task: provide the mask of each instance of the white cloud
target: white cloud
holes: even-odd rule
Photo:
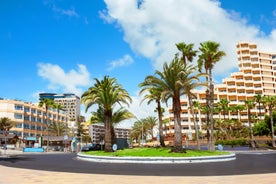
[[[127,66],[133,63],[134,61],[132,57],[129,55],[127,54],[125,55],[121,58],[110,62],[109,64],[109,68],[107,70],[109,71],[114,69],[115,68],[120,67]]]
[[[52,9],[53,11],[62,15],[65,15],[71,17],[79,17],[78,13],[73,9],[75,8],[67,9],[69,10],[58,8],[54,5],[53,5]]]
[[[91,84],[90,79],[90,74],[87,70],[86,66],[84,65],[79,64],[77,70],[72,69],[68,72],[66,72],[58,65],[53,64],[49,63],[38,63],[38,75],[44,79],[48,80],[50,84],[49,83],[48,88],[49,90],[60,91],[66,93],[71,92],[69,93],[74,93],[79,96],[80,96],[83,91],[81,87],[86,87],[90,85]]]
[[[197,49],[200,43],[209,40],[215,41],[221,43],[221,50],[225,51],[227,55],[223,60],[216,65],[214,73],[216,76],[225,77],[230,76],[230,72],[237,67],[237,59],[235,47],[238,41],[245,41],[257,43],[259,48],[269,51],[276,51],[276,30],[272,31],[270,35],[266,35],[255,25],[249,25],[247,21],[237,12],[227,12],[221,8],[219,1],[209,0],[202,0],[184,1],[174,0],[166,1],[154,0],[144,1],[138,6],[137,1],[121,0],[104,0],[107,6],[107,10],[101,12],[106,14],[101,16],[108,22],[116,20],[116,26],[120,24],[120,29],[122,29],[124,34],[124,40],[129,44],[133,51],[151,60],[156,69],[160,69],[165,61],[171,61],[177,50],[174,44],[179,42],[194,43]]]

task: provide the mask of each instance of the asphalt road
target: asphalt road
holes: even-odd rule
[[[55,154],[25,154],[19,155],[13,158],[0,158],[0,165],[11,167],[31,169],[48,171],[65,172],[78,173],[101,174],[122,175],[165,176],[211,176],[234,175],[255,174],[276,173],[276,152],[266,152],[262,153],[237,153],[237,159],[233,161],[209,163],[162,164],[132,164],[110,163],[99,163],[83,161],[76,159],[76,154],[61,153]]]

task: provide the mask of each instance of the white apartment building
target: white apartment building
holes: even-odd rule
[[[244,100],[252,100],[256,94],[269,95],[276,95],[276,53],[270,53],[257,50],[257,45],[254,43],[241,42],[236,45],[238,60],[238,67],[239,71],[232,73],[230,77],[223,79],[222,84],[214,84],[214,104],[216,104],[222,99],[226,99],[230,102],[229,106],[240,104],[240,105],[244,105]],[[184,96],[182,100],[181,98],[182,110],[181,116],[182,122],[182,133],[187,135],[191,135],[195,132],[193,122],[192,115],[189,109],[188,99]],[[174,121],[172,108],[171,107],[168,109],[169,113],[169,121],[164,127],[164,135],[168,137],[173,137],[174,133]],[[205,90],[195,90],[194,93],[197,97],[197,99],[202,105],[206,104],[206,100]],[[204,133],[205,132],[202,128],[202,126],[205,121],[205,116],[199,112],[196,117],[202,117],[197,119],[199,126],[200,130]],[[247,111],[241,111],[241,120],[244,124],[248,123],[247,115]],[[229,112],[228,117],[237,119],[238,113]],[[259,111],[258,106],[257,105],[254,110],[253,108],[250,113],[258,115]],[[261,106],[261,116],[265,116],[265,109]],[[214,114],[214,119],[219,118],[219,114]]]

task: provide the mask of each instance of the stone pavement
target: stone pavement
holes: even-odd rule
[[[118,183],[123,184],[148,184],[146,183],[155,184],[169,184],[171,183],[176,184],[180,183],[207,184],[221,183],[226,184],[240,183],[245,184],[249,183],[252,184],[270,184],[276,182],[276,173],[267,174],[249,175],[242,175],[220,176],[187,176],[183,177],[179,176],[138,176],[121,175],[114,175],[92,174],[73,173],[59,172],[55,172],[35,170],[24,169],[1,166],[1,161],[0,163],[0,184],[65,184],[86,184],[90,183],[95,184],[114,184]],[[7,154],[22,154],[22,152],[14,151],[7,151]]]
[[[276,178],[276,173],[271,174],[249,175],[220,176],[200,177],[186,177],[165,176],[167,177],[159,176],[136,176],[114,175],[85,174],[74,173],[56,172],[43,171],[23,169],[14,168],[6,167],[0,165],[0,184],[91,184],[118,184],[116,183],[125,184],[148,184],[146,183],[155,184],[168,184],[172,183],[177,184],[189,183],[198,184],[214,184],[218,183],[229,184],[237,183],[246,184],[248,183],[253,184],[270,184],[275,182]]]

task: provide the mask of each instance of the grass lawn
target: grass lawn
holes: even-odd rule
[[[187,157],[206,156],[225,155],[229,154],[229,152],[221,151],[213,151],[199,150],[201,151],[193,150],[187,150],[187,153],[176,153],[170,152],[171,148],[131,148],[133,149],[129,149],[117,150],[116,155],[120,157],[128,156],[147,157]],[[83,152],[83,154],[101,156],[113,156],[115,155],[114,152],[94,151],[91,151],[87,152]]]

